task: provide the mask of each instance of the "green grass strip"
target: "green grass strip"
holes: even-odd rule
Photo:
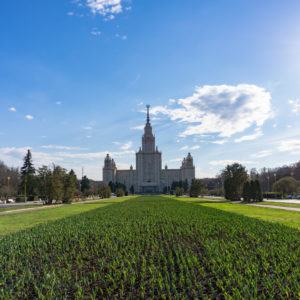
[[[288,207],[293,207],[300,208],[300,203],[291,203],[275,202],[258,202],[254,204],[265,205],[281,206]]]
[[[42,207],[42,205],[27,205],[25,206],[18,206],[12,207],[0,208],[0,212],[12,211],[17,210],[31,208],[35,208]]]
[[[206,201],[202,200],[196,201],[190,201],[186,200],[185,202],[199,205],[214,208],[220,210],[234,213],[271,222],[277,222],[287,226],[296,228],[300,229],[300,213],[296,211],[292,211],[282,210],[274,208],[261,207],[242,204],[222,203],[213,203]]]
[[[43,223],[57,220],[63,218],[78,214],[109,205],[113,203],[122,202],[128,198],[115,198],[113,199],[103,200],[96,203],[90,203],[69,205],[39,210],[35,210],[27,212],[25,211],[21,213],[16,214],[0,215],[0,236],[3,236],[15,232],[38,225]]]

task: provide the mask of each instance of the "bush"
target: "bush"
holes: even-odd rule
[[[257,180],[253,180],[249,181],[246,181],[243,186],[243,201],[248,202],[252,201],[257,202],[259,202],[263,200],[262,188],[260,182]]]
[[[124,196],[124,190],[121,188],[120,188],[116,190],[116,195],[117,197],[121,197]]]

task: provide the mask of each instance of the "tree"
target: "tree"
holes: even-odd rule
[[[134,188],[134,186],[132,184],[130,188],[130,193],[133,195],[135,191]]]
[[[222,172],[222,176],[224,180],[225,198],[232,201],[237,201],[241,199],[242,193],[244,183],[247,181],[248,177],[245,167],[240,164],[236,163],[235,163],[231,165],[227,165],[225,169]]]
[[[124,196],[124,190],[122,188],[118,188],[116,191],[116,196],[119,197],[120,197]]]
[[[279,192],[283,194],[282,195],[292,194],[296,193],[300,185],[300,182],[295,179],[296,178],[290,177],[286,177],[282,178],[273,184],[273,191]]]
[[[81,181],[81,191],[83,194],[87,194],[90,188],[90,182],[88,178],[86,177],[88,176],[83,176],[82,180]]]
[[[40,197],[44,200],[46,204],[51,204],[54,198],[54,195],[53,190],[54,190],[52,178],[53,176],[51,169],[46,166],[42,166],[42,167],[38,169],[37,182],[37,186],[39,194],[39,198]]]
[[[53,172],[52,179],[53,182],[52,182],[54,198],[57,201],[62,201],[64,196],[64,179],[66,172],[67,171],[59,166],[57,166],[53,165],[53,169],[52,174]]]
[[[176,196],[182,196],[184,192],[184,188],[182,187],[176,187],[175,192]]]
[[[0,198],[6,199],[15,195],[17,195],[18,191],[20,187],[20,176],[18,168],[10,168],[7,166],[1,161],[0,162]]]
[[[199,179],[192,179],[190,190],[190,197],[197,197],[202,194],[205,188],[205,185],[203,181]]]
[[[252,180],[250,181],[246,181],[243,186],[243,200],[246,202],[254,201],[255,202],[259,202],[263,200],[263,197],[261,183],[260,184],[259,180]]]
[[[72,169],[68,174],[64,174],[63,179],[63,203],[71,203],[75,196],[75,195],[77,188],[77,177],[74,171]]]
[[[188,191],[189,186],[188,181],[186,178],[183,182],[183,185],[184,193],[187,193]]]
[[[243,201],[248,202],[251,200],[251,185],[249,181],[246,181],[243,186]]]
[[[24,162],[22,167],[21,170],[21,186],[20,184],[21,192],[25,192],[25,183],[26,185],[26,194],[29,195],[34,195],[35,191],[35,183],[36,185],[35,178],[35,170],[34,166],[32,162],[32,155],[30,150],[28,149],[26,154],[24,158]]]
[[[111,191],[110,187],[104,184],[101,184],[99,187],[99,197],[103,199],[106,198],[110,198],[111,196]]]

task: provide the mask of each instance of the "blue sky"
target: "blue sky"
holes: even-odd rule
[[[0,14],[0,142],[0,160],[11,166],[21,166],[26,149],[30,146],[36,166],[49,165],[53,162],[69,169],[73,168],[80,176],[82,166],[86,175],[93,179],[102,179],[102,169],[105,153],[110,152],[120,169],[135,165],[135,152],[141,144],[142,126],[145,122],[145,104],[151,104],[151,120],[158,147],[163,153],[163,167],[166,163],[171,168],[179,168],[182,158],[190,151],[193,156],[198,177],[215,176],[228,163],[237,161],[249,168],[274,167],[300,161],[300,1],[269,1],[191,0],[187,1],[87,0],[30,0],[25,1],[6,1],[2,3]]]

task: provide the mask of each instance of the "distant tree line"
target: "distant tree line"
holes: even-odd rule
[[[31,151],[29,149],[24,158],[24,163],[20,170],[16,168],[9,168],[2,162],[0,162],[0,198],[5,199],[12,197],[16,198],[17,201],[36,200],[39,198],[43,200],[45,204],[51,204],[55,199],[55,202],[70,203],[76,198],[84,198],[92,196],[103,198],[109,198],[111,194],[110,188],[102,183],[96,182],[88,179],[87,176],[83,176],[82,180],[78,180],[74,171],[67,172],[67,170],[57,165],[53,164],[51,167],[47,166],[43,166],[36,169],[33,164]]]

